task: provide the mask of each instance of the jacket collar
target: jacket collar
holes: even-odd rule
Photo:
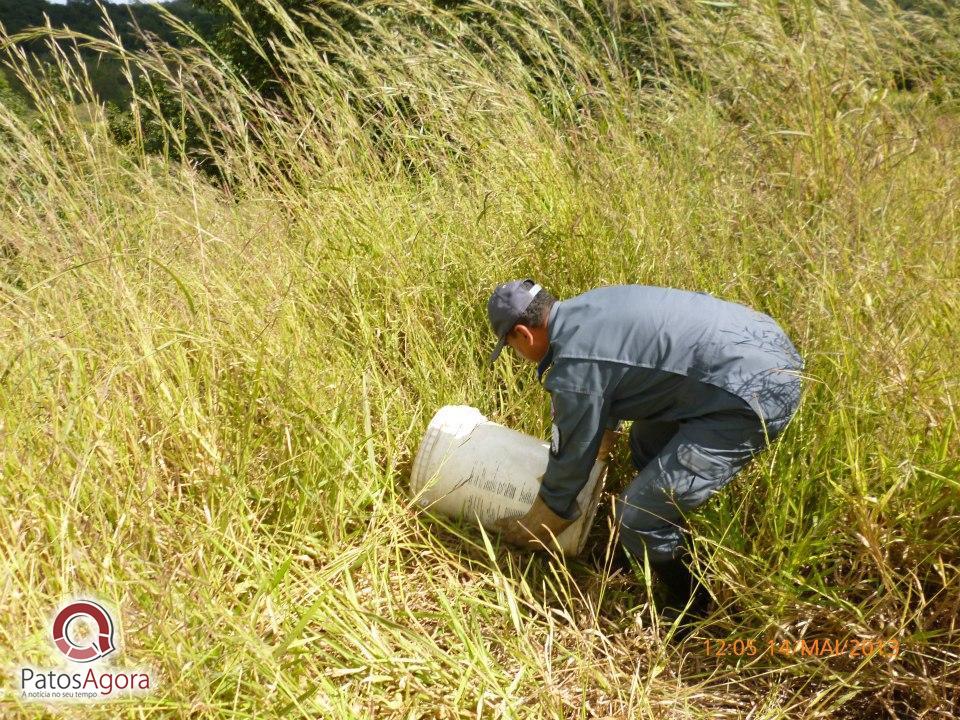
[[[560,305],[559,299],[553,305],[548,316],[547,328],[549,345],[545,355],[538,365],[537,370],[538,381],[542,383],[542,377],[544,373],[553,362],[555,347],[553,339],[556,334],[556,319],[557,311]]]

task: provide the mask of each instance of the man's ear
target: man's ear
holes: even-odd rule
[[[512,332],[523,338],[526,345],[530,345],[533,344],[533,334],[530,328],[521,324],[517,324],[514,328]]]

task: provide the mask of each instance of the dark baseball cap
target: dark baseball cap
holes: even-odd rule
[[[490,363],[494,362],[500,354],[506,342],[506,336],[513,328],[521,316],[543,287],[530,279],[510,281],[497,286],[489,298],[487,306],[489,320],[494,333],[498,337],[498,342],[494,348],[490,357]]]

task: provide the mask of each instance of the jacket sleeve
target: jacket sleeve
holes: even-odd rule
[[[595,462],[604,431],[608,427],[605,397],[601,394],[556,389],[550,392],[553,411],[550,450],[547,467],[543,477],[539,494],[544,503],[564,519],[576,519],[581,513],[574,500],[586,483]]]

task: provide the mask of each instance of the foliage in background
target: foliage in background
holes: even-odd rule
[[[322,52],[331,48],[322,46],[324,40],[332,32],[344,32],[352,36],[363,31],[361,16],[354,10],[363,4],[354,0],[275,0],[268,2],[253,0],[194,0],[199,6],[221,17],[222,23],[218,32],[210,38],[220,55],[230,61],[236,71],[243,76],[258,93],[269,98],[283,97],[290,88],[289,79],[279,72],[276,63],[277,53],[273,44],[289,42],[292,28],[294,38],[301,36]],[[250,37],[257,38],[255,43],[250,42]],[[313,20],[304,22],[305,17]]]
[[[0,72],[0,103],[16,115],[25,116],[28,109],[27,103],[22,95],[13,90],[5,72]]]
[[[296,23],[271,45],[252,28],[240,33],[288,85],[284,98],[262,90],[199,36],[181,48],[152,43],[133,53],[114,37],[91,43],[152,82],[135,95],[126,143],[117,144],[80,63],[67,54],[45,70],[8,56],[37,109],[31,122],[0,106],[0,397],[0,504],[16,511],[0,514],[0,664],[55,665],[46,623],[60,598],[94,589],[119,608],[124,663],[152,666],[161,680],[155,693],[126,704],[65,710],[76,717],[704,717],[952,717],[960,703],[960,539],[956,530],[960,469],[960,141],[958,8],[943,2],[923,17],[880,3],[654,0],[648,3],[477,2],[449,7],[395,0],[351,6],[365,29],[360,35],[328,27],[319,41]],[[430,416],[443,404],[472,404],[498,422],[543,437],[549,405],[530,368],[508,358],[491,370],[484,300],[497,281],[528,275],[563,298],[606,283],[637,282],[702,290],[767,311],[784,326],[807,361],[802,409],[777,444],[693,518],[699,571],[718,603],[710,619],[678,647],[650,610],[647,581],[612,583],[597,569],[609,528],[599,519],[588,557],[563,563],[514,555],[472,526],[429,516],[408,497],[409,466]],[[811,640],[894,639],[903,650],[898,657],[706,654],[705,639],[739,639],[796,647]],[[0,698],[4,716],[42,716],[8,693]],[[628,460],[612,474],[611,493],[629,480]],[[640,29],[618,21],[630,13],[648,18]],[[214,179],[196,169],[197,158],[216,166]]]
[[[120,5],[105,1],[99,4],[93,0],[72,0],[64,5],[41,0],[0,0],[0,21],[7,33],[13,35],[29,28],[45,26],[47,22],[54,28],[68,27],[75,32],[96,37],[104,37],[104,12],[126,46],[131,49],[143,49],[141,31],[177,47],[182,39],[163,18],[154,3],[142,2]],[[125,108],[130,99],[130,90],[117,58],[99,56],[85,52],[84,56],[97,97],[102,101],[112,103],[118,108]],[[192,0],[169,0],[163,3],[163,9],[193,26],[202,37],[213,37],[217,32],[221,24],[216,14],[205,10]],[[50,50],[39,40],[29,40],[22,43],[23,48],[43,62],[51,62]]]

